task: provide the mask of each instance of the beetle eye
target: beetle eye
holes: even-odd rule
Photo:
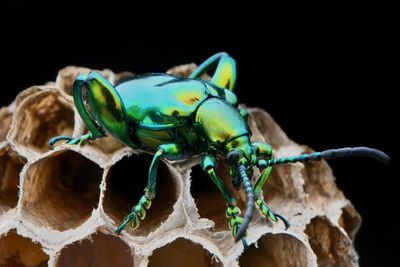
[[[233,150],[231,151],[227,154],[226,158],[229,164],[229,165],[233,165],[237,163],[240,158],[240,152],[237,150]]]

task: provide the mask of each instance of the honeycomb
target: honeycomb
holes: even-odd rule
[[[337,187],[331,170],[325,161],[311,163],[276,166],[264,189],[265,199],[272,209],[284,215],[292,225],[287,231],[282,222],[272,223],[262,218],[256,209],[248,231],[249,248],[244,250],[241,242],[235,243],[231,236],[225,213],[225,206],[222,196],[199,166],[200,156],[178,161],[161,160],[158,172],[157,195],[145,219],[137,230],[133,230],[128,227],[119,235],[113,234],[116,228],[142,195],[152,155],[142,151],[129,148],[110,137],[94,140],[85,146],[67,145],[59,142],[52,151],[47,148],[47,140],[58,135],[80,136],[87,131],[74,105],[71,94],[73,81],[78,74],[88,73],[91,69],[78,67],[68,67],[60,70],[55,81],[42,86],[34,86],[19,93],[14,102],[0,110],[0,266],[193,266],[358,266],[358,257],[353,245],[354,238],[360,226],[361,217]],[[249,108],[249,124],[253,133],[252,140],[270,143],[278,157],[311,152],[310,148],[291,141],[267,112],[258,108]],[[240,208],[244,210],[245,194],[232,188],[225,161],[220,159],[218,166],[218,174],[235,195]],[[185,78],[195,69],[194,63],[171,68],[168,72]],[[129,72],[114,73],[108,69],[100,72],[113,83],[135,75]],[[256,169],[253,180],[260,174]]]

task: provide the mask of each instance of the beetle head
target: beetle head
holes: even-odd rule
[[[231,177],[238,177],[237,168],[238,165],[242,165],[246,167],[247,173],[251,178],[253,171],[253,167],[256,163],[257,158],[256,155],[256,149],[252,146],[248,135],[242,135],[228,142],[226,146],[227,151],[226,157],[229,167],[229,173]]]

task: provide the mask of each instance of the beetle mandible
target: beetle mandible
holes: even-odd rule
[[[234,59],[226,53],[222,52],[212,56],[203,63],[186,79],[163,73],[153,73],[136,76],[119,84],[113,85],[99,73],[94,71],[86,75],[77,76],[73,86],[73,96],[76,107],[89,131],[80,137],[57,136],[49,140],[48,144],[50,149],[60,140],[67,140],[66,144],[76,144],[85,145],[88,141],[110,135],[128,146],[154,153],[148,174],[147,185],[139,202],[125,218],[120,226],[115,231],[119,234],[130,221],[131,227],[136,228],[143,219],[156,193],[157,167],[162,158],[173,160],[184,159],[197,155],[202,155],[201,166],[221,192],[226,204],[226,214],[235,241],[242,240],[244,247],[248,246],[245,239],[246,232],[256,206],[263,217],[276,222],[280,219],[285,224],[286,230],[290,226],[288,221],[281,215],[272,211],[264,201],[262,189],[270,174],[274,165],[299,162],[317,161],[339,157],[368,156],[387,163],[390,158],[382,151],[366,147],[332,149],[313,153],[275,159],[270,145],[263,143],[250,141],[251,131],[247,123],[248,112],[243,108],[238,108],[238,100],[234,92],[236,77],[236,64]],[[216,173],[217,156],[225,157],[234,188],[239,189],[242,185],[246,193],[246,207],[243,218],[234,198]],[[250,181],[254,167],[261,168],[261,174],[254,184]],[[213,68],[216,68],[210,81],[199,78]]]

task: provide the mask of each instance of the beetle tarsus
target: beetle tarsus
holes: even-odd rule
[[[151,205],[151,201],[145,194],[139,201],[137,205],[133,207],[132,212],[125,216],[122,224],[116,229],[115,233],[118,234],[122,231],[129,222],[132,221],[131,226],[134,230],[135,229],[139,226],[140,222],[140,221],[144,219],[146,214],[146,209],[149,209]]]
[[[285,225],[285,230],[287,230],[290,226],[290,224],[287,219],[283,216],[279,214],[272,212],[272,211],[267,205],[262,198],[258,198],[256,201],[256,204],[260,212],[260,213],[264,218],[268,218],[277,223],[280,218]]]
[[[51,151],[54,147],[55,143],[60,142],[58,141],[66,140],[65,144],[74,145],[79,144],[83,146],[87,144],[90,141],[88,140],[94,139],[92,133],[90,132],[88,133],[83,135],[79,137],[75,138],[68,136],[66,136],[62,135],[51,138],[48,142],[48,146]]]
[[[229,222],[229,228],[231,229],[232,233],[232,235],[235,239],[235,241],[238,234],[238,231],[240,227],[243,222],[243,218],[239,216],[241,212],[239,208],[236,205],[232,204],[228,204],[228,206],[226,210],[226,217],[230,219]],[[248,245],[246,240],[243,236],[241,239],[244,247],[245,249],[249,246]]]

